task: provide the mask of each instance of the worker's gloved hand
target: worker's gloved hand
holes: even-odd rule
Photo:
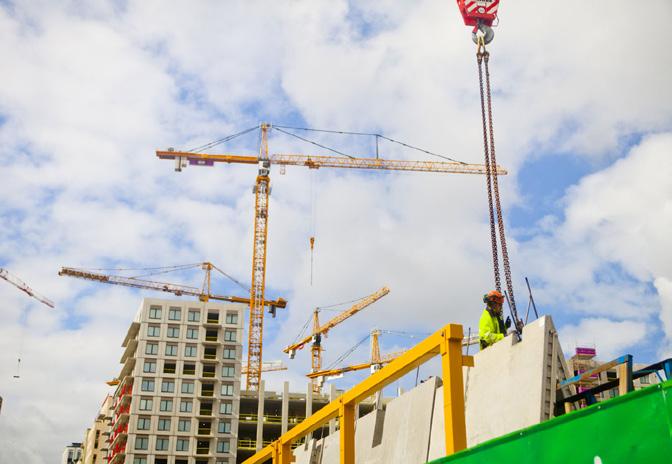
[[[511,320],[510,316],[508,316],[504,324],[506,329],[509,329],[511,326]]]

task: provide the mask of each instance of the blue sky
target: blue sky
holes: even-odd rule
[[[6,69],[0,87],[0,264],[58,303],[51,311],[6,284],[0,285],[0,394],[5,398],[0,433],[10,445],[0,448],[0,462],[51,463],[66,442],[79,440],[107,391],[104,381],[117,374],[121,341],[142,297],[157,295],[56,276],[60,266],[149,268],[210,260],[246,284],[250,273],[254,166],[189,167],[179,174],[153,154],[155,149],[195,147],[266,121],[282,125],[378,133],[470,163],[483,162],[476,65],[470,35],[453,4],[431,0],[412,2],[263,2],[98,2],[0,2],[0,54]],[[538,307],[554,317],[566,353],[577,344],[594,344],[604,359],[628,352],[645,363],[672,353],[672,256],[667,235],[672,227],[672,128],[671,67],[650,43],[662,43],[672,7],[666,0],[653,2],[654,18],[631,3],[614,8],[572,0],[561,5],[541,2],[532,13],[523,2],[506,2],[491,50],[498,161],[510,172],[500,180],[518,307],[526,308],[525,276],[530,277]],[[327,365],[375,328],[426,334],[451,321],[474,327],[481,310],[481,295],[493,285],[484,178],[478,176],[314,170],[288,167],[284,175],[273,167],[269,230],[267,295],[289,299],[290,306],[265,325],[265,360],[282,359],[281,349],[295,337],[315,306],[351,300],[388,284],[392,293],[333,331],[325,342]],[[372,154],[375,146],[370,138],[298,133],[347,153]],[[309,353],[300,353],[285,372],[267,377],[272,389],[287,378],[302,391]],[[271,138],[271,152],[320,153],[317,148],[280,133]],[[255,153],[256,136],[249,134],[219,148],[234,153]],[[426,160],[425,155],[382,142],[381,157]],[[407,337],[388,334],[382,337],[382,352],[393,352],[414,343]],[[315,235],[314,284],[310,285],[308,237]],[[171,275],[176,282],[199,284],[200,273]],[[216,291],[237,294],[237,287],[217,281]],[[19,355],[23,362],[20,382],[12,378]],[[368,358],[368,348],[353,353],[352,362]],[[346,387],[356,376],[335,383]]]

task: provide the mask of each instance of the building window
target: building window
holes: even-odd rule
[[[155,373],[156,371],[156,361],[145,361],[143,365],[143,372],[146,373]]]
[[[139,417],[137,423],[137,430],[148,430],[150,429],[151,419],[146,417]]]
[[[219,321],[219,313],[215,311],[208,311],[207,316],[207,322],[210,323],[218,323]]]
[[[202,383],[201,388],[201,396],[208,397],[213,397],[214,395],[214,384],[208,383]]]
[[[233,384],[222,384],[221,387],[221,395],[224,396],[233,396],[234,388]]]
[[[178,431],[183,432],[189,432],[190,430],[191,420],[189,419],[179,419],[178,424]]]
[[[167,337],[170,338],[179,338],[179,334],[180,328],[177,326],[169,326],[167,332]]]
[[[160,419],[159,417],[158,423],[157,430],[162,431],[170,431],[171,422],[170,418],[161,417]]]
[[[233,378],[235,375],[235,366],[225,365],[222,368],[222,377],[225,378]]]
[[[212,347],[206,346],[208,347],[204,347],[204,359],[215,360],[217,357],[217,349],[216,347]]]
[[[177,356],[178,346],[179,345],[173,344],[167,344],[165,350],[165,355],[168,356]]]
[[[640,383],[643,384],[650,384],[650,380],[648,375],[640,378]]]
[[[186,375],[195,375],[195,364],[191,364],[185,363],[183,367],[183,374]]]
[[[220,414],[225,414],[229,415],[233,413],[233,406],[232,402],[226,401],[224,401],[220,403]]]
[[[176,363],[172,362],[164,362],[164,364],[163,373],[174,374],[176,371]]]
[[[150,306],[149,313],[149,318],[152,319],[161,319],[161,307],[159,306]]]
[[[149,325],[147,329],[147,336],[150,337],[159,337],[160,335],[160,326],[156,325]]]
[[[194,384],[193,382],[189,382],[183,381],[181,387],[181,393],[186,394],[193,394],[194,392]]]
[[[168,464],[168,459],[166,458],[160,458],[156,457],[154,461],[154,464]]]
[[[169,314],[168,319],[170,320],[174,320],[178,321],[181,320],[181,309],[176,307],[171,307],[169,310]]]
[[[218,427],[218,433],[222,434],[231,432],[231,422],[229,421],[220,421]]]
[[[153,404],[152,399],[146,398],[141,398],[139,401],[139,410],[147,411],[151,411],[152,409]]]
[[[163,380],[161,386],[161,392],[166,393],[174,393],[175,389],[175,382],[172,380]]]
[[[147,343],[145,349],[145,354],[150,355],[158,355],[158,343]]]
[[[236,331],[230,330],[225,330],[224,333],[224,340],[228,342],[236,342]]]
[[[168,438],[158,438],[157,436],[156,440],[156,444],[155,449],[158,451],[164,451],[168,450],[168,442],[169,442]]]
[[[217,453],[228,453],[230,450],[230,444],[229,440],[219,440],[217,443]]]
[[[162,399],[160,402],[160,406],[159,410],[162,411],[168,412],[172,412],[173,407],[173,403],[172,399]]]
[[[154,392],[155,387],[155,383],[153,379],[143,379],[141,382],[141,391],[152,392]]]
[[[238,314],[236,313],[227,313],[226,316],[226,321],[225,319],[226,324],[237,324],[238,322]]]
[[[177,439],[176,442],[176,451],[189,451],[189,440],[187,439]]]
[[[203,364],[202,377],[213,378],[215,377],[215,371],[216,367],[217,366],[213,365]]]
[[[196,357],[197,353],[197,347],[194,345],[186,345],[185,347],[185,351],[184,356],[187,357]]]
[[[180,412],[192,412],[193,410],[193,402],[190,400],[181,400],[180,403]]]
[[[135,457],[133,461],[133,464],[147,464],[147,458],[145,457]]]
[[[223,359],[236,359],[236,349],[233,347],[225,347],[223,350]]]
[[[201,311],[197,310],[190,309],[188,313],[188,321],[191,322],[199,322],[200,320],[200,312]]]
[[[176,459],[175,462],[175,464],[188,464],[188,460],[184,459]]]
[[[149,441],[147,436],[137,436],[135,442],[135,449],[138,450],[147,450],[148,448],[148,441]]]
[[[198,339],[198,328],[196,327],[188,327],[186,331],[186,338],[189,339]]]
[[[211,341],[215,342],[218,341],[218,332],[217,328],[212,330],[206,330],[205,339],[207,341]]]

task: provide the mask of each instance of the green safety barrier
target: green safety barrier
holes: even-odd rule
[[[432,464],[452,463],[457,464],[498,463],[533,464],[601,464],[672,463],[672,380],[609,400],[491,440],[450,456],[432,461]]]

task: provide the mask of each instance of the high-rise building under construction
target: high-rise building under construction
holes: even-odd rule
[[[119,382],[113,397],[113,411],[108,457],[109,464],[233,464],[236,458],[241,366],[242,313],[244,305],[145,298],[142,302],[140,308],[123,341],[122,368],[118,376]]]

